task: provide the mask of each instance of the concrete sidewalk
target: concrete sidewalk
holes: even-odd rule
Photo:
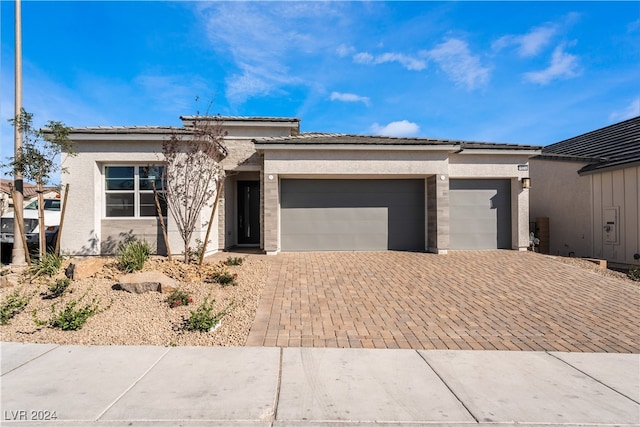
[[[337,349],[333,348],[205,347],[64,346],[40,344],[1,343],[1,425],[43,425],[52,426],[312,426],[427,425],[432,426],[505,425],[640,425],[640,354],[535,352]]]

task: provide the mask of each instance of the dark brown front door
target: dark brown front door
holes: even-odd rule
[[[260,223],[259,219],[260,211],[260,190],[259,181],[238,181],[238,244],[260,244]]]

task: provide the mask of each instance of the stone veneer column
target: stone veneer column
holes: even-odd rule
[[[526,251],[529,246],[529,189],[523,189],[521,181],[517,178],[511,178],[511,202],[512,236],[512,249],[522,251]]]
[[[449,191],[449,177],[446,175],[439,174],[427,178],[427,249],[431,252],[442,254],[446,254],[449,248],[450,238]]]
[[[262,177],[264,199],[263,216],[264,250],[269,255],[274,255],[279,252],[279,199],[279,183],[278,175],[274,174],[265,173]]]
[[[221,187],[221,194],[219,199],[217,208],[218,224],[218,245],[217,247],[219,251],[223,251],[226,247],[226,206],[225,202],[226,198],[227,179],[225,176],[223,183]]]

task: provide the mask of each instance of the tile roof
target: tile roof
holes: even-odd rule
[[[28,199],[33,197],[37,195],[36,189],[36,185],[25,182],[23,184],[23,194],[24,198]],[[9,194],[13,185],[13,180],[1,179],[0,182],[0,190],[1,192]],[[43,187],[44,192],[57,191],[57,187],[49,187]]]
[[[611,168],[623,167],[632,163],[640,163],[640,116],[634,118],[549,145],[543,148],[541,158],[559,160],[570,160],[591,163],[578,171],[582,173]]]
[[[252,116],[202,116],[192,115],[190,116],[180,116],[180,119],[184,121],[201,120],[218,120],[230,122],[237,121],[264,122],[287,122],[296,123],[300,122],[300,118],[282,117]]]
[[[115,134],[153,134],[157,133],[159,134],[176,131],[182,131],[185,129],[181,127],[165,126],[89,126],[85,127],[75,127],[71,129],[71,133],[76,133]]]
[[[375,136],[328,133],[306,132],[295,136],[283,137],[257,138],[253,140],[254,143],[264,145],[275,145],[279,144],[294,145],[384,145],[427,146],[456,146],[461,149],[494,149],[517,150],[540,150],[540,146],[510,144],[502,143],[474,142],[455,140],[420,138],[397,137]]]

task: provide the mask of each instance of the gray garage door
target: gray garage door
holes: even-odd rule
[[[424,180],[316,180],[286,179],[281,181],[281,247],[283,251],[363,250],[424,250]]]
[[[511,211],[510,180],[500,180],[496,179],[478,180],[450,179],[450,249],[511,249]]]

